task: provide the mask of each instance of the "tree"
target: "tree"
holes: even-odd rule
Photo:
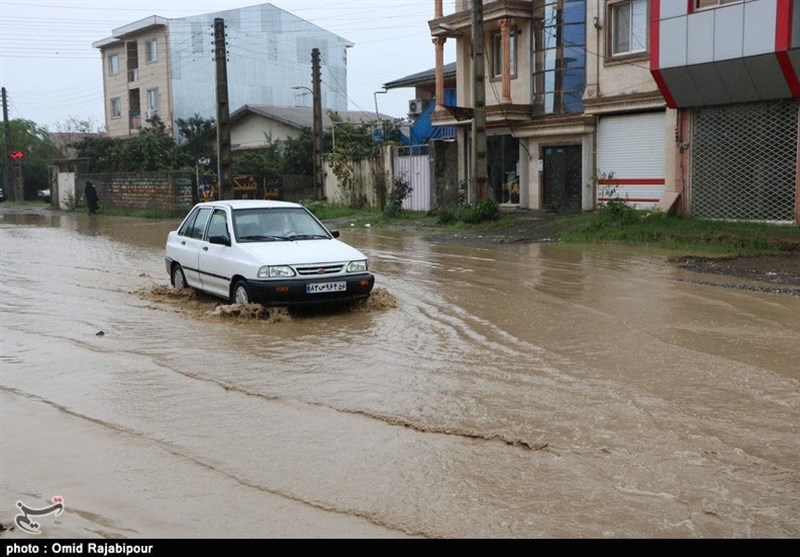
[[[196,162],[191,155],[179,148],[174,139],[166,133],[166,126],[157,115],[147,121],[150,125],[140,131],[139,135],[128,139],[117,139],[104,136],[83,138],[76,146],[79,157],[87,158],[89,162],[89,172],[118,172],[159,171],[192,168]]]
[[[181,150],[185,153],[191,156],[194,161],[207,158],[210,159],[214,157],[214,149],[208,144],[210,137],[210,132],[214,127],[215,121],[213,118],[205,119],[199,113],[195,113],[192,117],[186,119],[178,118],[176,124],[179,134],[183,141],[181,145]]]
[[[0,143],[4,155],[10,151],[21,151],[25,157],[18,162],[21,166],[24,187],[23,192],[23,199],[35,199],[37,190],[50,188],[50,161],[58,156],[58,150],[49,137],[46,129],[29,120],[21,119],[14,119],[9,122],[10,136],[10,144],[6,146],[4,134],[0,138]]]

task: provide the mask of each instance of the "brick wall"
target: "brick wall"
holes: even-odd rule
[[[135,209],[185,210],[193,206],[192,195],[196,179],[194,173],[182,171],[169,172],[107,173],[79,174],[76,179],[76,190],[81,196],[86,180],[92,181],[98,191],[100,207],[115,207]]]

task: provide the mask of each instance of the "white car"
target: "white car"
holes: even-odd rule
[[[338,231],[331,232],[310,212],[300,204],[278,201],[230,200],[200,203],[191,210],[178,229],[169,233],[166,245],[166,268],[175,289],[191,287],[236,303],[259,303],[272,306],[290,306],[307,304],[348,302],[368,298],[374,285],[374,277],[369,271],[367,257],[356,249],[338,240]]]

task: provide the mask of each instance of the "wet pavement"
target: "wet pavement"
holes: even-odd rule
[[[436,243],[410,231],[342,228],[342,239],[368,254],[377,279],[374,300],[353,310],[302,314],[232,312],[214,298],[170,291],[163,261],[165,236],[178,222],[59,213],[3,211],[0,220],[0,523],[12,525],[18,500],[44,507],[54,494],[64,498],[62,515],[40,519],[46,537],[310,537],[673,538],[798,537],[800,528],[800,297],[701,284],[696,275],[669,264],[665,252],[615,246],[571,246],[548,243],[473,246]],[[19,529],[1,536],[26,537]]]

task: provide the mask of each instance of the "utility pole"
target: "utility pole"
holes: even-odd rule
[[[473,77],[473,116],[471,130],[472,134],[471,183],[471,202],[485,198],[487,178],[487,155],[486,132],[484,37],[483,24],[483,0],[473,0],[472,38],[473,46],[472,71]]]
[[[227,69],[227,55],[224,20],[220,18],[214,18],[214,27],[215,56],[216,66],[217,138],[218,171],[217,176],[220,199],[224,200],[233,199],[234,195],[232,176],[232,162],[228,92]]]
[[[15,181],[11,173],[12,171],[10,155],[12,149],[10,139],[10,126],[8,116],[7,92],[4,86],[1,90],[2,96],[2,105],[5,149],[4,156],[3,192],[12,201],[16,200]]]
[[[324,193],[324,186],[322,160],[322,149],[323,133],[322,118],[321,85],[320,53],[318,48],[312,48],[312,85],[313,107],[313,154],[315,197],[316,200],[322,200]]]

